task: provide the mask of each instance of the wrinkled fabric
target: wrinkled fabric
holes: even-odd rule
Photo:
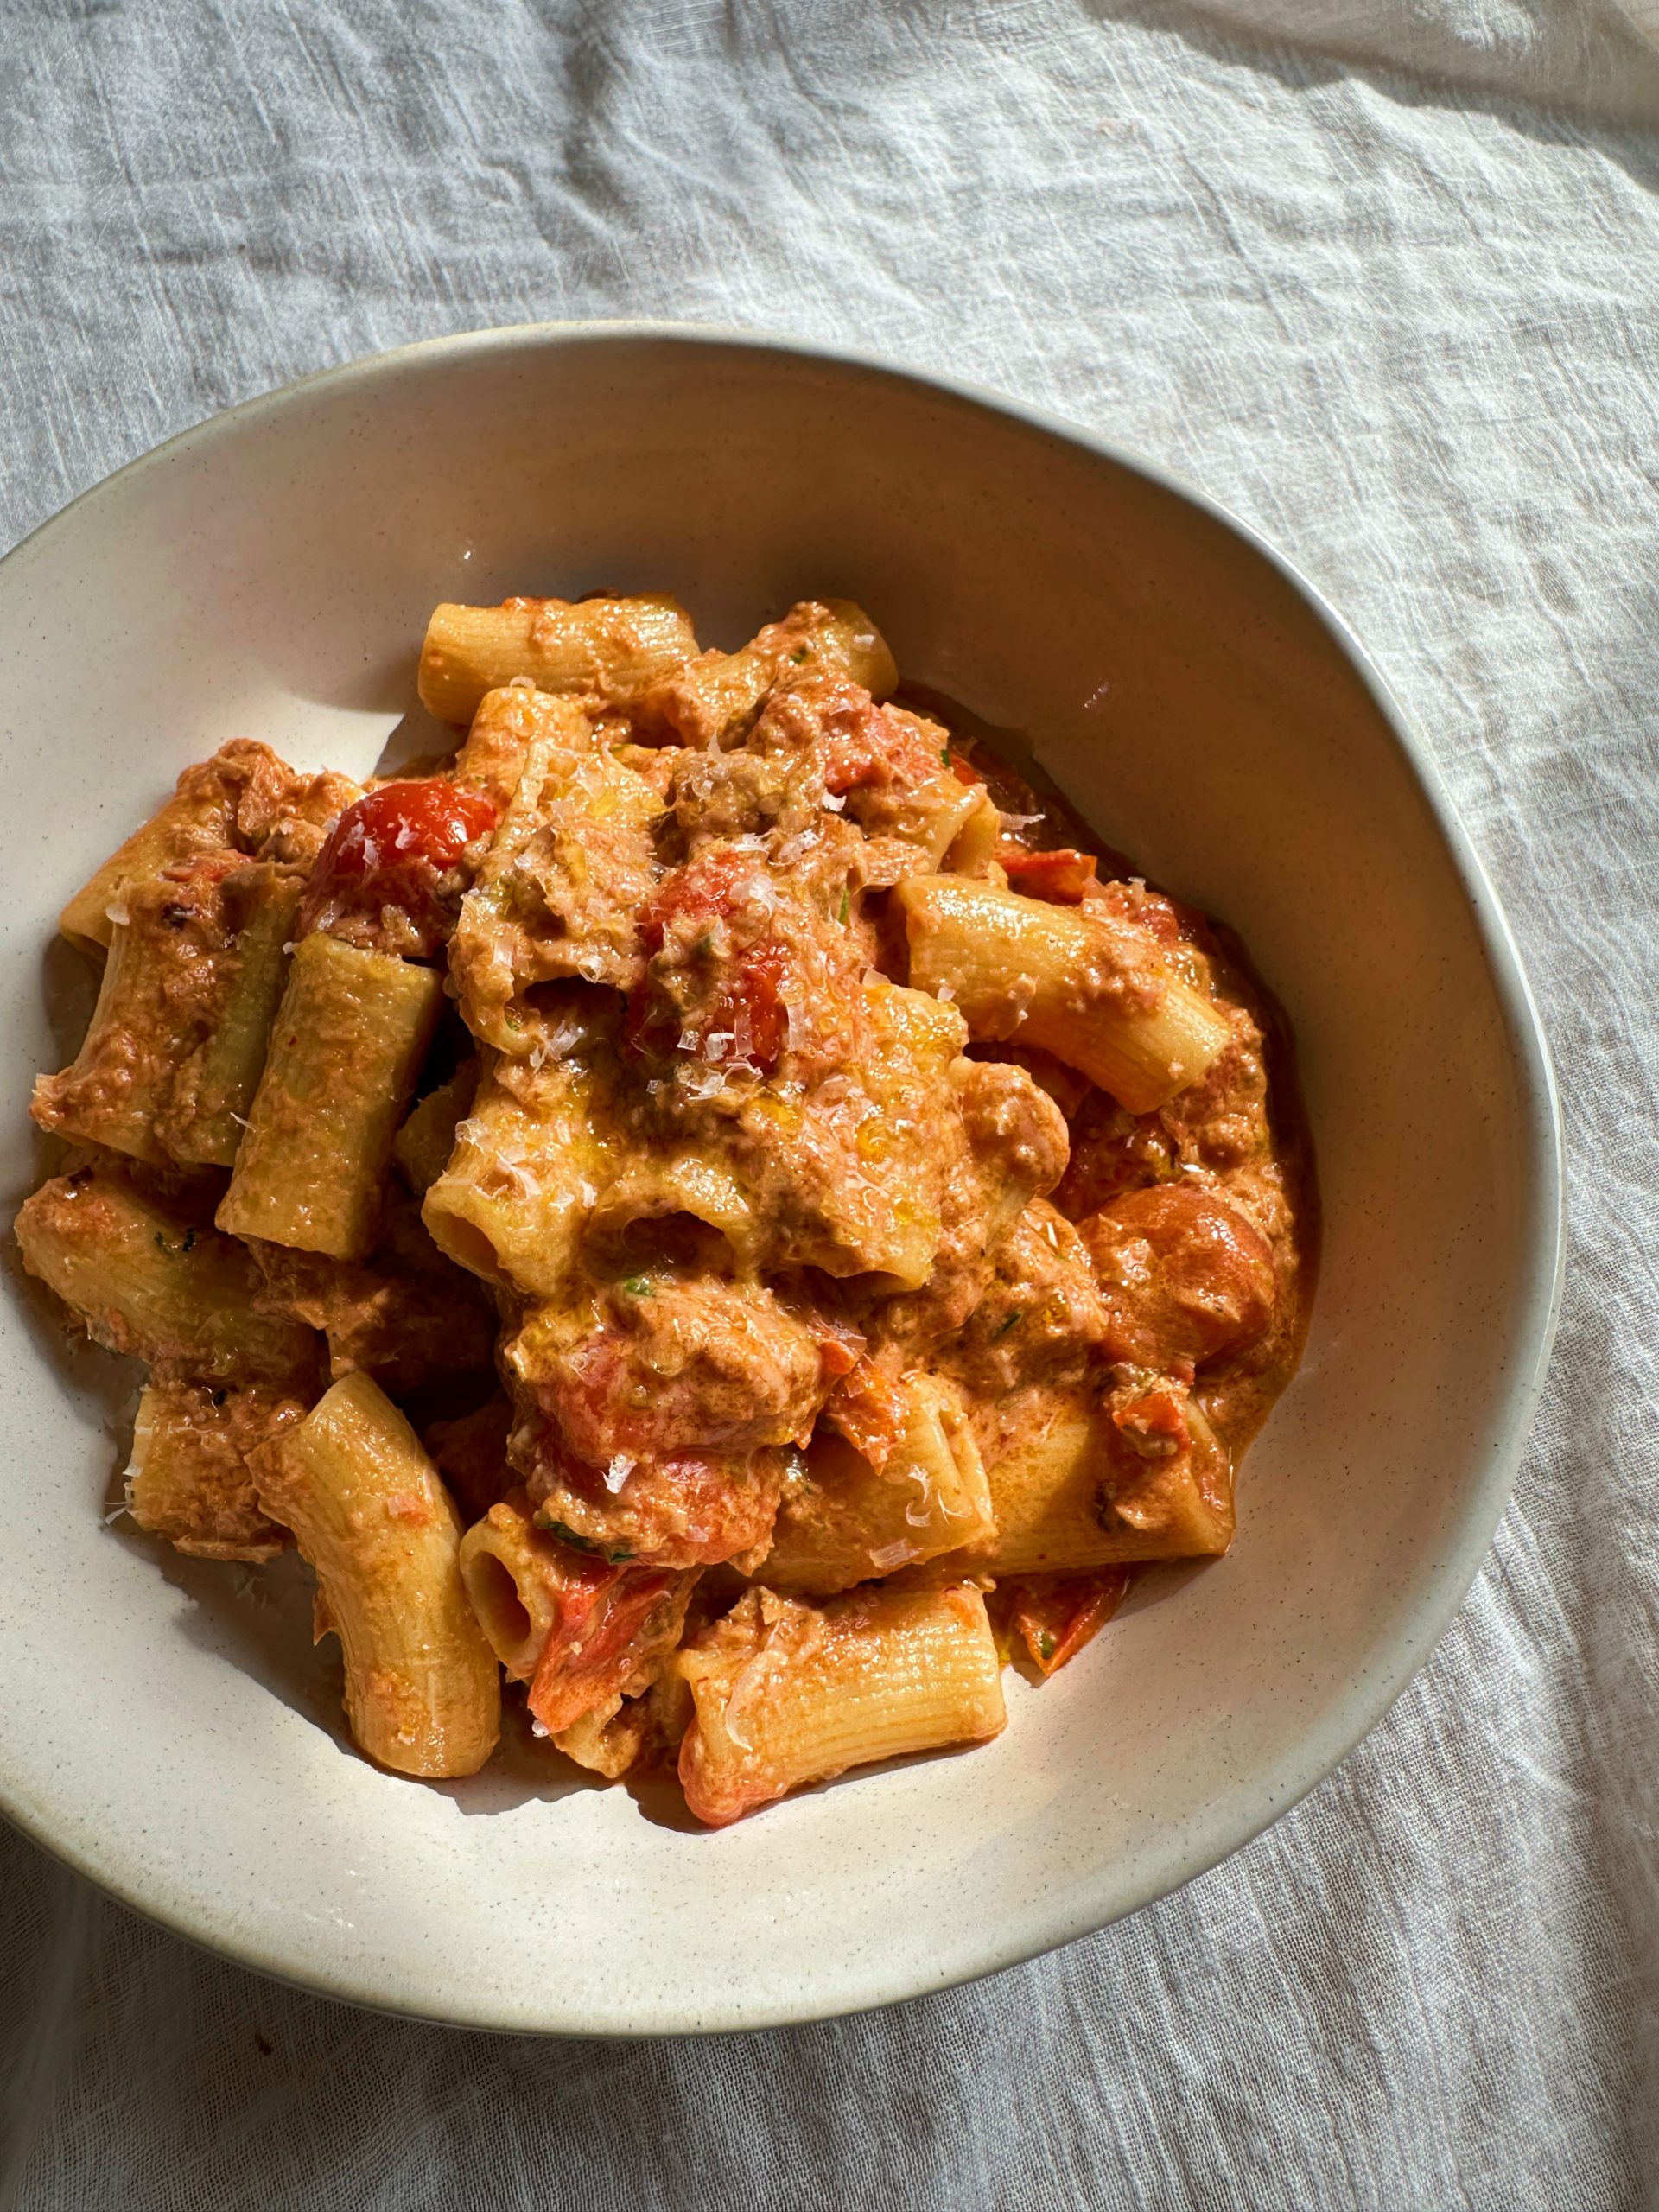
[[[1571,1165],[1571,1274],[1554,1370],[1511,1507],[1470,1598],[1420,1680],[1335,1777],[1233,1860],[1129,1922],[992,1980],[847,2022],[723,2041],[551,2044],[423,2029],[296,1993],[219,1962],[133,1918],[10,1835],[0,1837],[0,2208],[415,2212],[415,2208],[946,2207],[1631,2207],[1653,2201],[1659,2152],[1659,1450],[1656,1449],[1659,695],[1659,58],[1611,0],[1014,0],[857,7],[849,0],[359,0],[334,9],[308,0],[14,0],[0,18],[0,539],[10,543],[114,467],[217,409],[324,365],[426,334],[530,319],[657,314],[850,341],[1063,411],[1196,480],[1281,545],[1347,615],[1427,736],[1500,889],[1540,994],[1562,1078]]]

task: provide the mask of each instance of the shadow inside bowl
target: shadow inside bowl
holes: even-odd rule
[[[533,1732],[527,1710],[510,1692],[504,1701],[500,1741],[488,1764],[476,1775],[423,1785],[448,1799],[466,1816],[494,1815],[536,1802],[553,1804],[609,1787],[603,1777],[584,1770]]]

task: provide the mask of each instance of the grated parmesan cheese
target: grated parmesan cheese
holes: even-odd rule
[[[870,1556],[872,1565],[882,1574],[887,1574],[915,1556],[915,1548],[906,1541],[899,1541],[872,1551]]]

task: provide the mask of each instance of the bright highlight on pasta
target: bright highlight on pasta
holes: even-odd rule
[[[1149,1562],[1220,1554],[1234,1539],[1236,1467],[1300,1354],[1312,1281],[1312,1187],[1282,1033],[1236,949],[1194,913],[1106,863],[1058,800],[1039,799],[959,714],[906,689],[876,625],[851,601],[803,601],[733,652],[701,650],[685,611],[661,595],[439,607],[420,656],[421,698],[456,734],[429,773],[357,785],[294,772],[264,743],[238,739],[196,767],[63,910],[63,934],[104,968],[94,1015],[73,1063],[36,1083],[32,1111],[54,1155],[16,1222],[23,1262],[99,1344],[146,1363],[124,1498],[137,1528],[195,1556],[258,1565],[294,1544],[315,1574],[317,1632],[339,1637],[352,1736],[382,1768],[412,1777],[473,1774],[508,1726],[604,1777],[676,1774],[692,1814],[715,1827],[853,1767],[996,1736],[1009,1661],[1040,1681],[1090,1641]]]

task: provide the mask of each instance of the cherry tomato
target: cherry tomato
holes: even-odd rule
[[[367,793],[342,813],[322,845],[298,918],[300,934],[346,916],[367,920],[386,906],[400,908],[423,933],[437,925],[435,884],[459,863],[467,846],[494,826],[497,810],[487,796],[442,778],[389,782]]]

